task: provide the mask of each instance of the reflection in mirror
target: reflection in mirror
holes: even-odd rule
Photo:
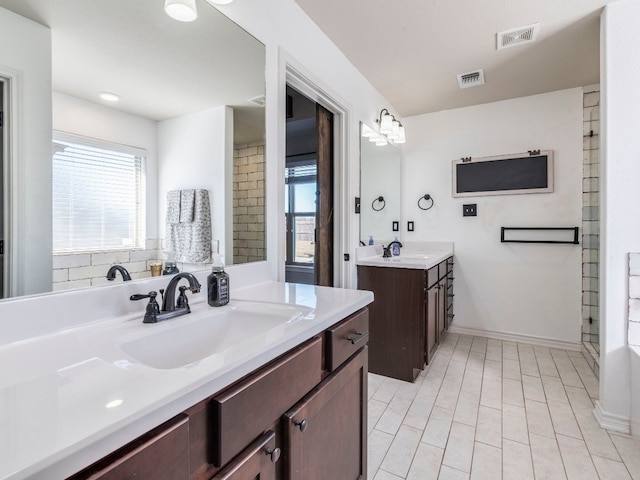
[[[375,244],[387,244],[397,236],[401,233],[392,231],[392,225],[394,221],[400,222],[400,198],[401,152],[400,148],[390,143],[380,146],[373,143],[361,135],[360,140],[360,177],[361,187],[360,241],[368,244],[371,236]],[[361,130],[365,124],[361,123]]]
[[[7,41],[0,43],[0,102],[7,124],[14,127],[1,132],[5,147],[2,159],[4,176],[2,198],[15,200],[2,205],[4,233],[4,297],[107,284],[106,272],[113,263],[125,267],[133,279],[149,277],[151,265],[168,257],[164,249],[167,227],[167,193],[174,190],[207,189],[211,207],[212,251],[220,251],[227,265],[266,259],[264,231],[264,87],[265,47],[204,0],[197,0],[198,19],[191,23],[176,22],[165,14],[162,0],[0,0],[0,27]],[[140,185],[141,214],[134,219],[143,235],[136,240],[124,233],[119,247],[74,248],[73,239],[62,249],[55,249],[52,238],[60,213],[51,203],[52,184],[58,172],[50,170],[53,132],[85,139],[88,145],[109,144],[142,153]],[[120,101],[110,102],[97,97],[99,92],[117,93]],[[177,257],[179,269],[204,269],[205,264],[181,264]],[[19,93],[26,100],[17,104],[9,101]]]

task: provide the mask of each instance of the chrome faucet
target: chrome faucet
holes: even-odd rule
[[[140,300],[144,298],[149,298],[149,302],[147,306],[143,322],[146,323],[156,323],[161,321],[190,313],[190,309],[186,293],[187,288],[193,293],[200,293],[201,286],[196,278],[193,274],[186,272],[182,272],[173,276],[167,286],[166,290],[160,290],[162,297],[162,309],[156,300],[157,292],[153,291],[146,295],[142,294],[135,294],[130,297],[130,300]],[[176,288],[181,279],[185,278],[189,283],[189,287],[181,286],[178,288],[180,293],[176,300]]]
[[[383,258],[388,258],[392,257],[391,249],[394,244],[396,244],[400,247],[402,248],[403,247],[402,243],[396,240],[395,240],[391,242],[390,242],[388,246],[383,248]]]
[[[131,277],[129,273],[126,268],[120,265],[112,265],[109,269],[106,275],[107,280],[111,281],[115,280],[116,276],[116,272],[120,272],[124,281],[131,281]]]

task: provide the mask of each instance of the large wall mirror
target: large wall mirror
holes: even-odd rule
[[[402,155],[399,147],[390,143],[383,145],[377,145],[362,135],[363,125],[361,122],[360,150],[361,213],[360,218],[360,241],[368,245],[371,236],[375,244],[387,244],[396,237],[401,235],[399,231],[393,231],[393,222],[400,222],[400,205],[401,159]]]
[[[0,50],[0,100],[9,128],[0,134],[5,141],[1,146],[4,177],[2,198],[4,254],[3,297],[40,293],[107,284],[106,271],[114,262],[129,267],[133,280],[149,276],[151,263],[165,259],[164,245],[168,190],[207,189],[210,197],[213,249],[219,249],[228,265],[266,259],[264,198],[265,94],[265,46],[204,0],[196,0],[198,18],[192,22],[179,22],[165,15],[163,0],[0,0],[0,25],[5,35]],[[111,251],[55,252],[51,238],[53,229],[51,196],[52,140],[59,132],[144,150],[145,160],[143,200],[144,243],[136,248]],[[114,103],[98,98],[99,91],[119,94],[119,101]]]

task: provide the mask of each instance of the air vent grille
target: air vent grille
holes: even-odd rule
[[[539,28],[539,23],[534,24],[497,33],[497,49],[501,49],[524,44],[532,42],[536,40]]]
[[[461,89],[468,88],[485,84],[484,73],[482,69],[475,71],[457,75],[458,82]]]

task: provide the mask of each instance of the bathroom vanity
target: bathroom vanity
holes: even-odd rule
[[[370,335],[369,372],[413,382],[433,356],[453,319],[453,249],[439,245],[437,250],[424,248],[412,250],[403,249],[399,257],[383,258],[374,248],[357,256],[358,289],[373,291],[376,300],[370,307]]]
[[[203,295],[192,295],[190,314],[156,324],[142,324],[143,305],[131,301],[135,313],[76,324],[0,346],[0,359],[4,365],[18,365],[15,372],[3,375],[0,390],[2,413],[0,479],[90,478],[217,479],[263,478],[267,479],[366,478],[366,437],[368,309],[374,295],[367,292],[268,281],[233,290],[229,305],[215,309],[208,306]],[[116,288],[92,289],[93,294],[122,296],[124,302],[140,285],[121,284]],[[64,295],[54,295],[51,301],[64,301]]]

